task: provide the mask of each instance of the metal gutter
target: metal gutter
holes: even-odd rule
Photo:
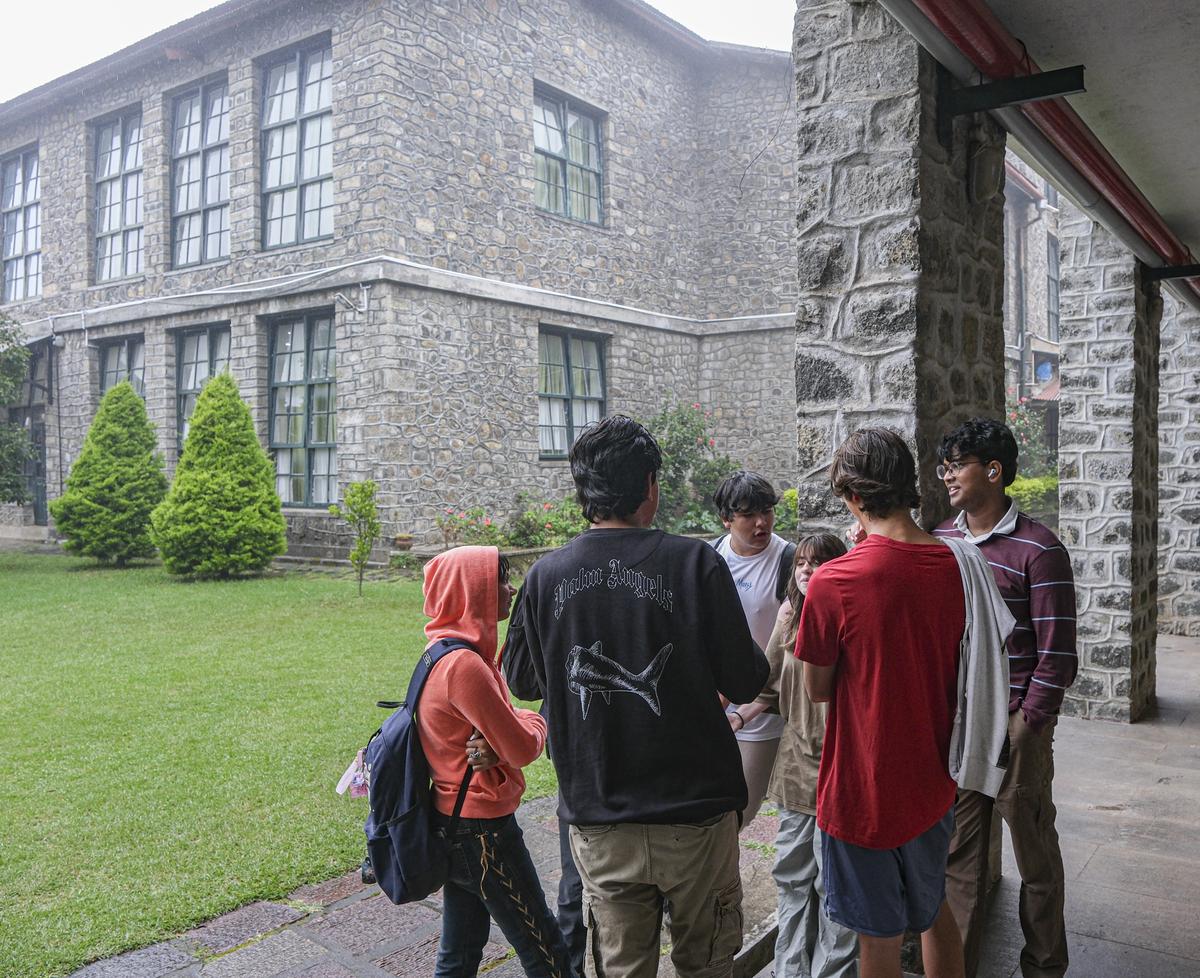
[[[1046,173],[1059,188],[1071,196],[1084,212],[1104,226],[1143,263],[1151,267],[1190,263],[1190,253],[1074,111],[1060,99],[993,111],[992,116],[1021,143],[1017,153]],[[879,0],[880,5],[959,81],[968,84],[1037,73],[1037,65],[980,0]],[[1166,283],[1180,299],[1200,311],[1200,281],[1192,279]]]

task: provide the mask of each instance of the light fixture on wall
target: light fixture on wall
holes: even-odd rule
[[[990,138],[984,126],[976,123],[972,128],[968,143],[967,178],[969,200],[973,203],[986,203],[995,197],[1000,192],[1003,185],[1004,169],[1004,145],[1002,141]]]

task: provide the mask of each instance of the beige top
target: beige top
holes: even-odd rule
[[[786,601],[781,608],[765,652],[771,669],[767,684],[757,701],[778,712],[786,720],[767,794],[776,805],[787,810],[815,815],[818,774],[826,721],[827,705],[813,703],[804,689],[802,661],[795,657],[793,644],[786,639],[786,619],[789,606]]]

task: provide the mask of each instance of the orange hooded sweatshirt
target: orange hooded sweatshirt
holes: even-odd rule
[[[458,547],[441,554],[424,565],[424,613],[430,620],[424,629],[430,644],[442,638],[461,638],[475,648],[452,651],[438,662],[427,679],[417,710],[417,727],[431,771],[435,806],[443,814],[452,814],[461,781],[467,767],[466,742],[477,728],[501,760],[494,768],[473,774],[461,816],[471,818],[498,818],[516,811],[526,785],[520,768],[534,761],[545,747],[546,723],[535,711],[515,709],[496,662],[499,576],[498,551],[495,547]]]

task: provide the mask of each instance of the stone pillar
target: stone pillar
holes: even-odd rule
[[[1154,705],[1157,601],[1159,334],[1162,305],[1157,285],[1142,282],[1140,264],[1105,230],[1064,201],[1060,221],[1061,273],[1060,436],[1059,440],[1060,534],[1072,556],[1077,591],[1080,672],[1064,703],[1064,714],[1134,722]]]
[[[969,192],[968,186],[990,160],[1002,175],[1004,135],[987,116],[958,117],[948,147],[938,141],[935,106],[936,63],[874,0],[799,0],[794,42],[799,134],[799,300],[796,369],[801,518],[811,523],[844,522],[844,509],[830,494],[826,471],[833,449],[858,426],[886,424],[900,429],[918,453],[923,522],[929,526],[949,513],[944,490],[934,474],[936,447],[944,430],[975,414],[1000,415],[1003,407],[1003,234],[1002,193]]]
[[[1160,468],[1158,622],[1160,634],[1200,636],[1200,312],[1165,291],[1161,333],[1159,420]]]

